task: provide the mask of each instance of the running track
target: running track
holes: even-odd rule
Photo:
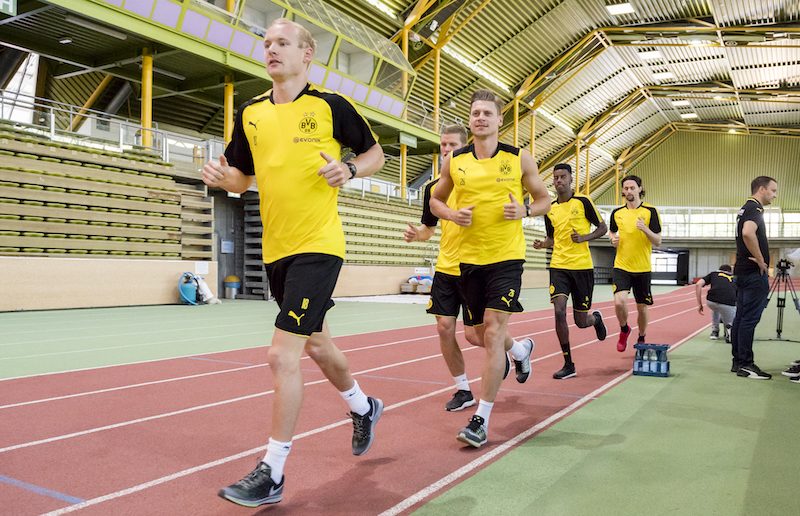
[[[0,381],[0,504],[5,514],[22,515],[79,511],[84,514],[246,514],[258,511],[235,506],[216,497],[216,491],[249,472],[262,455],[271,413],[272,385],[263,347],[197,356]],[[626,353],[615,352],[617,326],[610,303],[598,303],[610,330],[606,342],[597,342],[592,329],[580,330],[571,325],[571,339],[578,377],[562,382],[550,377],[563,364],[549,309],[512,316],[510,330],[515,337],[533,336],[536,341],[532,379],[518,385],[511,374],[503,384],[492,415],[488,444],[479,450],[465,447],[454,438],[473,410],[447,414],[442,407],[454,390],[440,354],[434,325],[335,338],[337,345],[347,353],[352,371],[368,394],[382,398],[386,406],[373,447],[365,457],[353,457],[349,446],[353,428],[340,397],[306,356],[303,361],[305,400],[286,474],[284,501],[268,509],[272,513],[391,514],[406,511],[472,473],[630,375],[634,336]],[[650,312],[649,342],[680,344],[708,324],[708,318],[697,314],[693,285],[658,297]],[[464,349],[469,376],[477,392],[482,359],[481,348]]]

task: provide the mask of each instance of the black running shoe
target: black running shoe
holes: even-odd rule
[[[220,490],[217,495],[236,504],[248,507],[257,507],[261,505],[279,503],[282,499],[285,476],[282,477],[280,483],[276,484],[271,477],[271,467],[263,462],[259,462],[255,469],[241,480]]]
[[[602,318],[602,314],[598,311],[594,311],[593,314],[595,318],[594,328],[596,332],[597,339],[601,341],[605,340],[607,334],[607,330]]]
[[[516,379],[518,383],[525,383],[531,374],[531,356],[535,346],[533,339],[529,338],[522,340],[527,351],[527,355],[521,360],[514,360]]]
[[[510,361],[507,351],[504,355],[505,362],[504,369],[503,380],[505,380],[508,376],[510,371],[511,363],[510,365]]]
[[[772,375],[763,371],[755,364],[745,366],[741,366],[737,372],[737,376],[744,377],[761,380],[768,380],[772,378]]]
[[[733,373],[738,373],[739,367],[740,369],[740,365],[738,362],[734,357],[732,360],[732,365],[730,371]]]
[[[370,411],[363,415],[359,415],[353,412],[349,412],[353,422],[354,430],[352,440],[352,450],[354,455],[361,455],[367,452],[371,446],[374,439],[374,428],[381,416],[384,406],[383,402],[379,399],[368,397],[368,401],[370,405]]]
[[[576,372],[574,364],[565,364],[563,368],[553,374],[553,379],[566,379],[571,378],[576,376]]]
[[[451,400],[446,403],[446,411],[459,411],[476,404],[476,402],[470,390],[458,390],[453,396]]]
[[[781,372],[782,375],[792,378],[795,378],[800,377],[800,365],[795,365]]]
[[[467,426],[460,431],[457,437],[458,440],[476,448],[478,448],[487,442],[488,438],[484,420],[481,416],[473,415]]]
[[[790,378],[789,381],[791,382],[800,384],[800,376],[796,376],[798,377]]]
[[[800,359],[796,359],[798,360],[794,360],[791,364],[792,366],[796,365],[800,365]]]

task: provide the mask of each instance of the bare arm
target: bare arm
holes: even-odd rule
[[[435,227],[431,227],[424,224],[414,225],[409,223],[404,232],[404,240],[409,243],[412,242],[417,241],[421,242],[429,240],[435,233]]]
[[[599,226],[592,232],[586,235],[579,235],[574,230],[572,240],[577,243],[590,241],[598,238],[604,236],[608,232],[607,225],[601,221]]]
[[[252,185],[254,176],[245,175],[242,171],[235,167],[229,166],[227,160],[224,155],[220,155],[218,162],[213,160],[206,163],[202,170],[202,179],[205,184],[209,186],[223,189],[229,192],[240,194],[244,192]]]
[[[532,201],[530,205],[529,212],[530,216],[537,216],[546,214],[550,211],[551,201],[545,185],[539,175],[537,165],[532,156],[526,152],[522,152],[521,166],[522,168],[522,182],[525,189],[531,196]]]
[[[654,233],[644,222],[641,218],[637,220],[637,228],[644,233],[653,246],[656,247],[660,246],[662,239],[660,233]]]
[[[748,258],[756,263],[763,274],[767,272],[768,268],[759,246],[756,231],[757,233],[757,224],[750,220],[744,222],[742,229],[742,236],[744,244],[753,257]]]
[[[698,312],[702,315],[703,313],[702,290],[705,285],[705,281],[703,279],[699,279],[695,285],[695,289],[698,306]]]
[[[553,248],[554,241],[552,237],[547,237],[543,240],[534,240],[533,245],[535,249],[549,248]]]
[[[349,167],[344,163],[321,151],[320,156],[327,162],[321,166],[318,172],[318,176],[323,176],[331,187],[338,187],[344,185],[347,181],[351,179],[351,173]],[[356,166],[356,173],[354,177],[366,177],[371,175],[378,171],[384,164],[384,158],[383,151],[379,144],[376,143],[366,151],[349,161]]]

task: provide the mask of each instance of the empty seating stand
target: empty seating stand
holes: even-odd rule
[[[213,205],[197,175],[193,178],[152,156],[138,153],[122,154],[53,142],[26,133],[6,124],[0,126],[0,255],[68,256],[203,260],[212,260]]]

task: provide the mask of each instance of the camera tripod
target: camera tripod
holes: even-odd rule
[[[776,275],[773,279],[767,301],[767,305],[772,299],[773,295],[776,295],[777,305],[777,321],[776,330],[777,338],[768,340],[778,340],[794,342],[800,342],[795,340],[782,338],[783,320],[783,315],[786,304],[786,298],[787,292],[790,294],[796,310],[800,313],[800,302],[791,278],[788,272],[791,264],[782,259],[777,265],[776,270]]]

